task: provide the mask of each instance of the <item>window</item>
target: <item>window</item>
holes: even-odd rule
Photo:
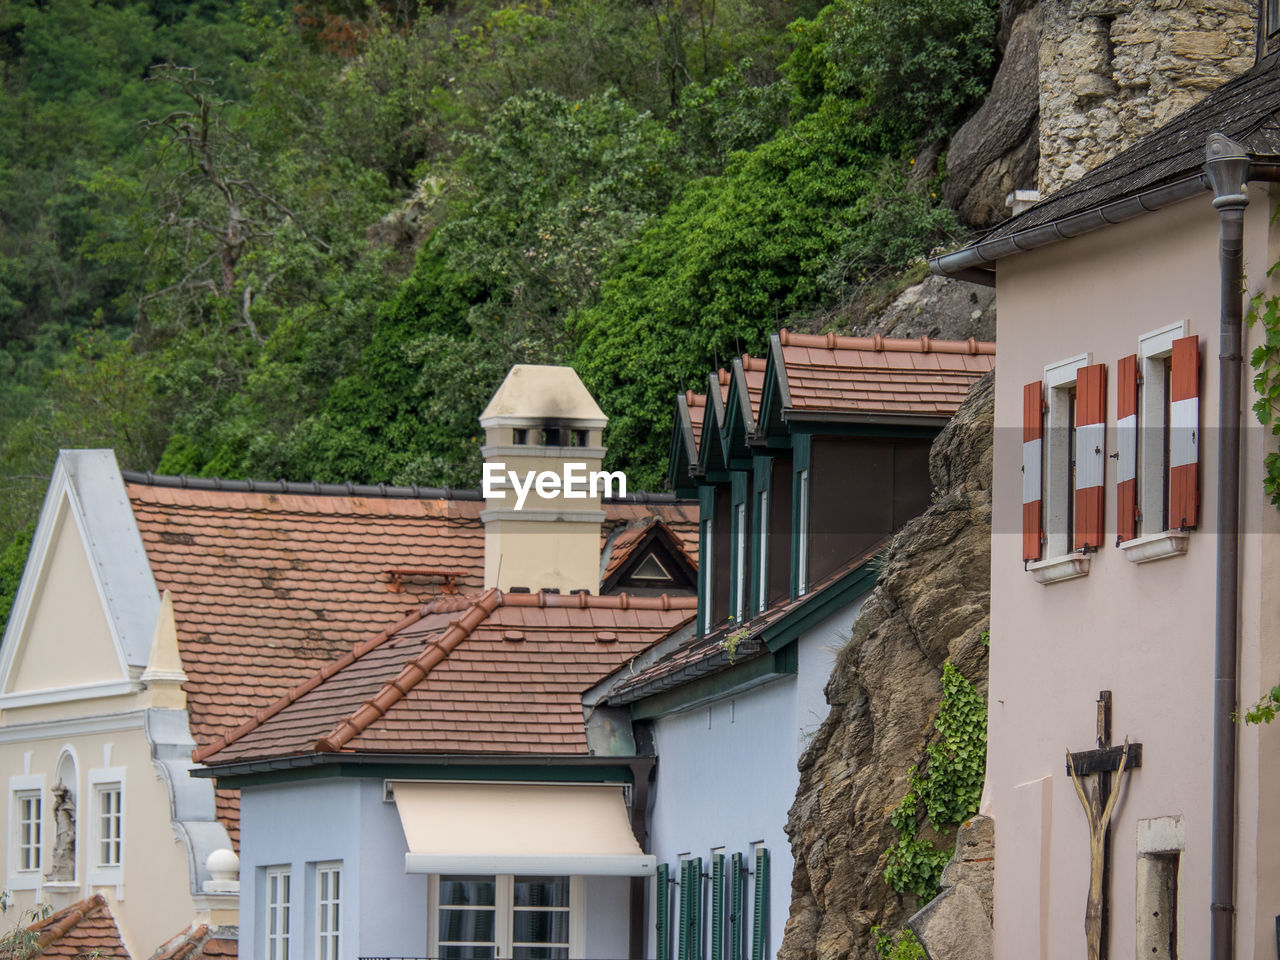
[[[340,908],[341,902],[341,863],[330,863],[316,865],[316,903],[318,960],[339,960],[341,944]]]
[[[757,612],[763,612],[768,607],[768,549],[770,537],[769,530],[769,514],[768,491],[760,491],[758,499],[758,513],[757,528],[760,546],[757,576]]]
[[[118,867],[122,863],[122,789],[119,783],[98,785],[95,791],[95,800],[97,820],[97,865],[101,867]]]
[[[267,960],[290,960],[291,909],[291,873],[288,867],[276,867],[265,870],[265,927]]]
[[[430,913],[429,954],[442,960],[568,960],[582,956],[584,933],[582,877],[498,875],[494,876],[432,875],[430,882],[430,897],[436,908]]]
[[[735,544],[734,599],[734,616],[736,621],[740,623],[744,620],[747,607],[746,597],[747,585],[747,528],[745,503],[738,503],[734,509]]]
[[[809,520],[809,497],[810,489],[808,468],[799,473],[798,512],[797,519],[798,537],[797,595],[804,595],[808,590]]]
[[[703,561],[701,569],[702,590],[700,591],[703,605],[703,634],[711,632],[713,620],[714,573],[713,554],[713,523],[711,518],[703,520],[702,527]]]
[[[17,807],[17,870],[24,872],[37,871],[41,870],[42,838],[42,795],[40,791],[24,791],[17,794],[15,798]]]

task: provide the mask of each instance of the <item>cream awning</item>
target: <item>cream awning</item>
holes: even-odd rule
[[[407,873],[530,874],[645,876],[655,873],[656,857],[642,853],[631,830],[622,785],[473,782],[422,782],[394,781],[391,785],[409,849],[405,859]]]

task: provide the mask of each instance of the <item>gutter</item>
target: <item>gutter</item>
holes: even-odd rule
[[[1027,228],[991,241],[980,241],[963,249],[929,260],[933,274],[994,286],[996,262],[1013,254],[1029,251],[1113,225],[1199,195],[1209,186],[1208,177],[1201,172],[1188,177],[1045,224]]]

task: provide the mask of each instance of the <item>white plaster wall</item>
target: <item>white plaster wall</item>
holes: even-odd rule
[[[584,906],[586,913],[585,957],[589,960],[622,960],[629,956],[630,890],[630,877],[586,877],[584,885]]]
[[[1064,751],[1093,747],[1097,691],[1114,691],[1113,739],[1144,742],[1143,768],[1132,775],[1113,822],[1110,956],[1135,954],[1136,820],[1181,814],[1186,825],[1178,912],[1183,956],[1208,954],[1211,724],[1214,630],[1215,466],[1218,329],[1217,217],[1207,194],[1169,209],[1002,262],[998,274],[1000,356],[997,369],[989,745],[985,808],[997,822],[996,960],[1080,957],[1084,950],[1083,915],[1088,879],[1088,842],[1084,815],[1065,772]],[[1107,452],[1115,450],[1116,361],[1136,351],[1138,334],[1184,319],[1201,339],[1201,519],[1187,555],[1142,565],[1130,564],[1115,546],[1115,461],[1106,459],[1106,538],[1088,577],[1043,586],[1023,571],[1020,543],[1022,386],[1041,377],[1045,364],[1087,351],[1108,365]],[[1259,904],[1253,822],[1242,823],[1238,926],[1248,955],[1271,956],[1261,946],[1280,904]],[[1262,536],[1244,537],[1242,690],[1258,689]],[[1257,190],[1246,223],[1246,268],[1251,290],[1262,284],[1266,268],[1269,205]],[[1245,529],[1274,531],[1274,518],[1261,516],[1257,493],[1260,431],[1253,429],[1245,489]],[[1258,809],[1257,735],[1242,736],[1241,810]]]
[[[809,631],[799,641],[797,673],[711,704],[655,721],[655,742],[659,759],[651,828],[652,849],[660,862],[671,864],[673,880],[679,877],[677,864],[682,854],[704,857],[704,872],[709,872],[711,850],[723,847],[726,858],[741,851],[746,869],[753,869],[752,843],[763,841],[771,853],[767,953],[776,954],[790,909],[793,861],[784,826],[798,786],[797,761],[807,741],[829,710],[823,692],[838,648],[846,641],[862,602],[861,598]],[[656,957],[655,917],[651,895],[647,954]],[[743,930],[749,947],[751,880],[748,876],[745,887],[748,916]],[[710,896],[706,891],[704,930],[709,930]],[[672,889],[673,921],[679,896]]]

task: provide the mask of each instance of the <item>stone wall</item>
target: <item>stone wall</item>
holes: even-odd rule
[[[1039,189],[1045,197],[1161,126],[1229,78],[1247,70],[1254,62],[1255,3],[1250,0],[1041,0]]]

